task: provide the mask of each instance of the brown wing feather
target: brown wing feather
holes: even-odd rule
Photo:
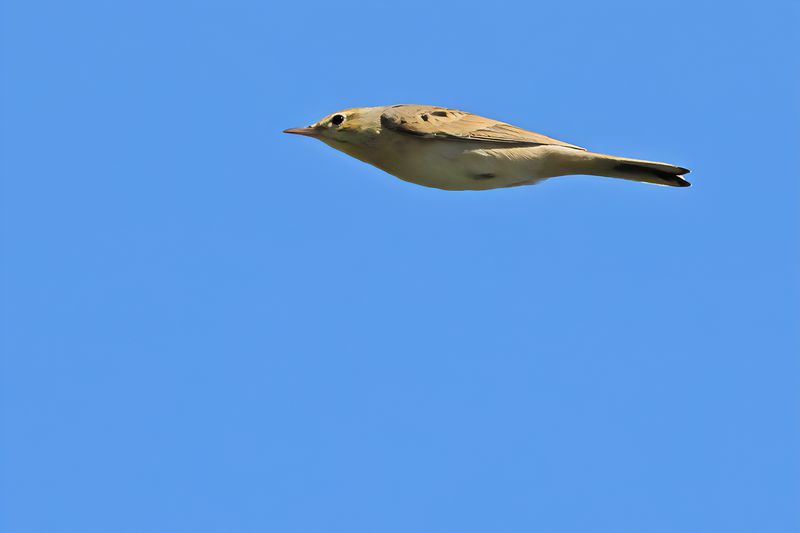
[[[557,145],[582,150],[586,149],[501,122],[457,110],[433,106],[415,105],[397,105],[385,110],[381,116],[381,126],[397,132],[431,138],[455,140],[521,144]]]

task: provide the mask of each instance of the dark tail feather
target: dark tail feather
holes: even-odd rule
[[[683,174],[689,174],[689,169],[665,163],[627,158],[613,156],[602,154],[583,152],[579,169],[583,173],[591,174],[676,187],[689,187],[690,183],[683,178]]]
[[[635,163],[618,163],[613,167],[613,171],[617,174],[615,177],[660,184],[677,187],[689,187],[691,184],[680,175],[690,172],[686,169],[675,166],[676,171],[672,172],[667,171],[647,165],[643,165]]]

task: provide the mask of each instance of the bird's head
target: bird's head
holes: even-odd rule
[[[384,108],[376,107],[369,108],[355,108],[338,111],[327,116],[307,127],[285,129],[284,133],[303,135],[316,138],[338,149],[346,151],[347,145],[365,146],[380,133],[380,114]]]

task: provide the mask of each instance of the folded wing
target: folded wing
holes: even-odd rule
[[[581,150],[586,149],[533,132],[501,122],[457,110],[433,106],[415,105],[398,105],[388,108],[381,116],[381,127],[400,133],[436,139],[489,142],[521,145],[554,145]]]

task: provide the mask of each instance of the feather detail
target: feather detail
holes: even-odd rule
[[[457,110],[433,106],[415,105],[397,105],[389,108],[382,113],[380,120],[382,127],[396,132],[429,138],[465,141],[474,141],[524,145],[553,145],[582,150],[586,149],[505,123]]]

